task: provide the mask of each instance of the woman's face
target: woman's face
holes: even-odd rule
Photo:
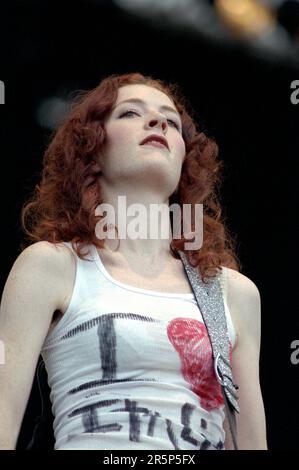
[[[154,189],[160,188],[167,197],[173,193],[179,182],[182,164],[185,156],[185,145],[182,135],[182,127],[180,117],[171,99],[164,93],[154,88],[144,85],[126,85],[119,89],[117,100],[112,111],[106,120],[105,127],[107,136],[103,150],[101,162],[102,171],[104,178],[111,183],[132,183],[150,186]],[[141,142],[153,135],[153,139],[144,144]]]

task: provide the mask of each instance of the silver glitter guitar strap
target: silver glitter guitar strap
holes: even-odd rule
[[[183,263],[188,278],[207,329],[211,344],[213,354],[215,374],[221,387],[225,405],[226,413],[228,419],[233,442],[235,449],[238,449],[237,442],[237,435],[235,411],[239,413],[238,398],[237,391],[238,387],[233,381],[232,372],[230,364],[229,339],[225,312],[221,287],[218,277],[210,278],[206,284],[201,280],[198,269],[191,266],[184,252],[177,251]]]

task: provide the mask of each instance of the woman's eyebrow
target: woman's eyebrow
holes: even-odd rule
[[[130,102],[143,105],[147,104],[141,99],[139,98],[129,98],[131,99],[127,99],[120,102],[114,107],[114,109],[121,104],[125,103]],[[169,106],[165,105],[163,105],[159,108],[162,110],[163,110],[175,113],[178,117],[180,117],[178,112],[173,108]]]

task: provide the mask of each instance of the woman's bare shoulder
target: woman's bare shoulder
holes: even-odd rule
[[[229,295],[235,299],[242,297],[244,301],[244,294],[247,298],[250,297],[255,297],[259,296],[259,292],[258,288],[254,282],[248,277],[241,273],[236,270],[226,267],[227,273],[227,283],[228,291]]]
[[[16,260],[12,269],[12,271],[22,275],[23,272],[28,279],[34,282],[35,278],[42,274],[44,280],[49,281],[49,284],[57,287],[61,286],[62,290],[65,291],[71,288],[75,274],[76,263],[74,254],[64,243],[51,243],[47,241],[40,241],[28,246],[23,250]]]
[[[250,278],[235,270],[230,268],[226,268],[227,272],[227,302],[237,334],[238,338],[243,336],[244,332],[258,336],[260,333],[260,320],[261,312],[260,303],[261,303],[259,290],[255,283]]]
[[[18,274],[26,273],[26,278],[34,283],[40,275],[45,281],[54,288],[53,294],[57,293],[59,301],[59,309],[64,309],[69,297],[69,293],[72,289],[74,283],[76,263],[74,254],[65,244],[61,243],[56,244],[46,241],[39,241],[28,246],[21,252],[14,264],[12,271]]]
[[[62,243],[56,243],[56,244],[46,241],[38,241],[26,247],[20,254],[17,260],[20,263],[36,262],[35,263],[45,262],[49,263],[48,267],[53,266],[66,268],[66,264],[72,264],[74,261],[74,256],[71,250],[67,246]]]

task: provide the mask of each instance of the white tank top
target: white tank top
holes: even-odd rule
[[[206,328],[193,294],[163,293],[134,287],[117,281],[107,272],[94,245],[89,245],[90,252],[85,261],[76,256],[76,278],[70,303],[61,320],[46,338],[41,352],[48,374],[54,420],[55,449],[112,449],[179,450],[224,449],[225,432],[223,428],[224,406],[221,391],[214,373],[211,348]],[[222,287],[231,348],[235,342],[235,333],[226,301],[226,282],[227,268],[223,268],[220,280]],[[72,250],[70,241],[64,243]]]

